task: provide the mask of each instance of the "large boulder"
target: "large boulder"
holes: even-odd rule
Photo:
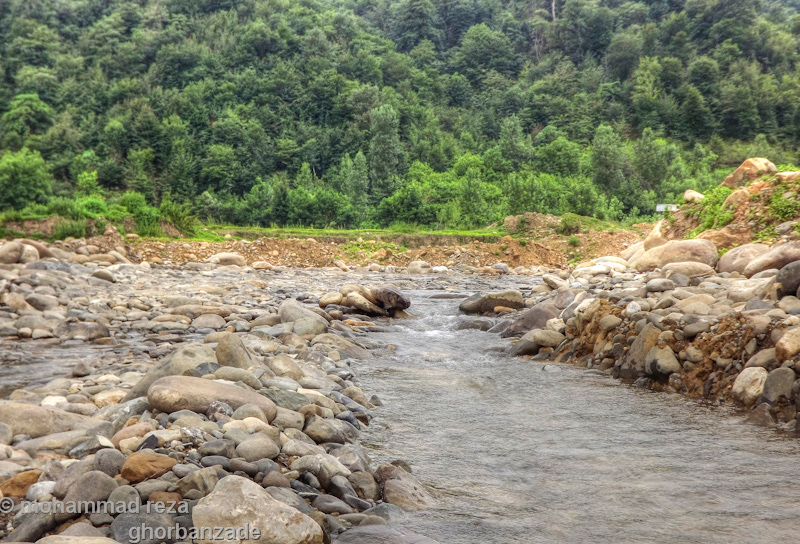
[[[690,203],[694,203],[702,201],[705,198],[703,194],[691,189],[687,189],[684,193],[683,197],[685,202]]]
[[[728,272],[736,272],[743,274],[747,266],[754,260],[770,250],[766,244],[755,243],[753,244],[747,244],[731,249],[722,256],[717,263],[716,270],[721,273]]]
[[[644,248],[644,241],[638,242],[632,245],[621,252],[620,256],[627,261],[631,262],[645,251]]]
[[[782,268],[790,263],[800,260],[800,242],[790,242],[774,247],[755,258],[744,268],[744,276],[750,277],[765,270]]]
[[[683,262],[699,262],[712,267],[716,265],[718,258],[717,246],[709,240],[697,239],[688,240],[671,241],[648,250],[631,262],[631,266],[641,272],[651,271],[670,263]]]
[[[504,290],[506,291],[493,292],[482,294],[478,293],[467,298],[459,305],[459,309],[463,312],[468,313],[481,313],[492,312],[497,307],[507,307],[517,309],[524,307],[524,299],[522,293],[516,290]]]
[[[201,499],[192,510],[192,519],[194,527],[199,530],[207,528],[213,531],[215,527],[234,528],[248,526],[260,531],[260,537],[255,539],[246,537],[240,541],[255,544],[323,544],[323,531],[316,522],[296,509],[273,498],[268,491],[249,479],[231,474],[218,482],[211,493]],[[211,544],[216,541],[201,538],[195,541],[199,544]]]
[[[726,177],[721,186],[732,188],[736,188],[744,185],[748,182],[756,179],[764,175],[775,173],[777,170],[774,164],[766,158],[749,158],[742,163],[733,173]]]
[[[0,264],[12,264],[20,262],[23,255],[24,247],[21,243],[14,241],[10,242],[7,242],[0,246]]]
[[[388,286],[385,286],[376,288],[370,290],[378,305],[379,305],[391,315],[392,315],[399,310],[404,310],[410,307],[411,303],[409,299],[403,293],[396,289]]]
[[[206,344],[189,344],[178,348],[162,360],[159,364],[148,371],[127,394],[123,401],[128,401],[146,395],[150,385],[160,378],[175,375],[182,375],[204,363],[210,362],[217,363],[217,358],[214,348]]]
[[[656,247],[666,244],[668,240],[664,236],[663,232],[664,228],[664,219],[660,219],[655,225],[645,239],[644,244],[644,250],[647,251]]]
[[[212,403],[216,401],[221,401],[231,406],[234,410],[246,404],[254,404],[262,410],[270,421],[274,419],[277,413],[276,405],[269,399],[257,393],[232,384],[211,380],[186,376],[168,376],[156,380],[149,388],[147,392],[148,402],[155,408],[164,412],[169,413],[184,409],[198,413],[205,414]]]
[[[113,434],[113,427],[111,423],[96,418],[47,407],[5,400],[0,400],[0,421],[9,427],[14,435],[19,434],[26,434],[33,438],[35,438],[66,431],[89,431],[109,437]]]

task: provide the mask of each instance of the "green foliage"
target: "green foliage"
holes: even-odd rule
[[[44,161],[38,151],[31,151],[23,147],[19,152],[7,151],[0,156],[0,210],[12,209],[21,209],[29,203],[45,202],[50,194],[53,181]]]
[[[690,234],[691,238],[706,230],[723,227],[732,221],[733,217],[733,210],[729,207],[723,205],[728,196],[732,193],[732,189],[725,187],[717,187],[706,193],[705,198],[687,211],[688,215],[696,215],[699,219],[699,225]]]
[[[768,209],[770,216],[779,221],[787,221],[796,218],[797,214],[800,209],[800,202],[793,198],[787,198],[781,195],[780,187],[778,187],[770,200],[770,203]]]
[[[580,239],[576,236],[573,235],[568,238],[568,244],[573,247],[578,247],[580,244]]]
[[[55,240],[62,240],[69,237],[78,238],[82,238],[86,236],[88,228],[88,224],[86,219],[81,219],[79,220],[60,220],[55,224],[52,239]]]
[[[109,198],[106,213],[95,199],[79,206],[88,215],[107,214],[114,223],[131,216],[143,231],[157,233],[157,215],[170,216],[192,233],[191,214],[207,220],[264,226],[294,224],[333,226],[423,224],[438,228],[471,228],[520,212],[571,213],[629,222],[652,216],[658,203],[678,202],[685,188],[706,191],[719,183],[721,175],[749,156],[767,156],[777,164],[793,162],[800,143],[800,43],[797,2],[655,2],[432,0],[351,0],[347,2],[264,0],[208,2],[61,2],[56,5],[10,0],[0,11],[0,70],[5,77],[0,93],[0,210],[22,210],[54,195]],[[81,213],[62,202],[56,205],[75,218]],[[135,202],[120,195],[129,189],[143,197]],[[720,210],[711,224],[723,223],[729,212]],[[788,215],[787,203],[777,202],[777,213]]]
[[[568,212],[567,214],[563,215],[556,229],[556,233],[563,235],[574,235],[581,231],[581,220],[579,216]]]
[[[160,217],[171,223],[174,226],[183,234],[190,237],[196,236],[200,225],[198,220],[191,212],[191,206],[185,203],[181,204],[176,203],[169,199],[163,199],[158,209]]]

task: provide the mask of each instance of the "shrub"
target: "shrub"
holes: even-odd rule
[[[565,213],[562,217],[556,229],[556,233],[563,235],[570,235],[577,234],[581,229],[581,221],[578,215],[570,213]]]
[[[800,202],[795,200],[786,198],[777,193],[772,196],[769,207],[769,214],[779,221],[787,221],[794,218],[800,208]]]
[[[191,208],[188,203],[180,204],[176,203],[170,199],[166,198],[160,204],[159,211],[162,218],[168,221],[173,225],[182,233],[187,236],[195,236],[197,232],[199,224],[198,220],[195,216],[191,214]]]
[[[81,219],[77,220],[59,220],[54,227],[53,240],[62,240],[69,237],[78,238],[82,238],[86,236],[88,224],[86,219]]]
[[[120,199],[120,205],[124,206],[130,213],[130,214],[135,216],[136,212],[148,206],[144,195],[135,191],[129,191],[124,193]]]
[[[83,209],[86,214],[91,216],[106,215],[108,211],[107,203],[100,196],[88,196],[78,200],[77,205]]]
[[[26,147],[16,152],[7,151],[0,158],[0,209],[21,209],[28,204],[34,202],[45,202],[51,193],[53,179],[43,159],[38,151],[29,151]]]
[[[159,224],[159,216],[158,209],[146,205],[138,210],[132,215],[136,224],[137,232],[140,236],[150,236],[154,237],[163,235]]]
[[[124,206],[117,204],[109,206],[105,216],[107,219],[115,223],[119,223],[131,215],[128,211]]]
[[[568,238],[568,242],[570,246],[575,247],[579,246],[580,244],[580,239],[576,236],[573,235]]]
[[[80,206],[78,202],[73,199],[64,197],[54,197],[56,198],[51,198],[47,204],[47,213],[50,215],[57,215],[68,219],[77,220],[86,218],[86,211]]]

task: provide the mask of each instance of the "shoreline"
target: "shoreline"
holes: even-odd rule
[[[350,282],[376,281],[368,274],[353,277],[336,268],[294,275],[204,264],[177,268],[118,265],[94,268],[54,261],[36,261],[32,264],[4,266],[3,279],[8,296],[18,294],[17,284],[37,287],[60,280],[47,311],[21,309],[16,319],[47,318],[54,337],[68,345],[101,344],[109,350],[95,369],[79,361],[69,377],[57,377],[13,392],[0,403],[0,420],[6,461],[0,463],[4,495],[17,498],[103,501],[137,495],[139,500],[161,503],[177,500],[189,503],[191,514],[165,519],[163,515],[74,516],[70,519],[31,514],[15,521],[9,539],[36,541],[47,532],[60,531],[66,537],[117,537],[140,521],[150,528],[166,527],[175,520],[184,527],[236,526],[240,519],[216,519],[214,503],[240,494],[256,503],[253,512],[270,511],[274,520],[256,518],[272,530],[296,532],[285,537],[298,542],[326,542],[344,529],[360,526],[345,542],[364,542],[385,535],[424,538],[386,525],[402,508],[415,509],[433,500],[401,463],[373,467],[358,443],[359,427],[369,423],[370,413],[381,402],[374,395],[368,400],[350,363],[380,347],[369,339],[369,329],[381,327],[378,315],[403,310],[402,292],[384,289],[376,300],[370,290]],[[349,294],[323,312],[317,303],[322,294],[344,284]],[[63,291],[76,288],[88,296],[79,298],[73,291],[59,301]],[[217,480],[233,488],[215,494]],[[10,312],[2,312],[0,319],[8,328]],[[30,419],[46,421],[31,427]]]

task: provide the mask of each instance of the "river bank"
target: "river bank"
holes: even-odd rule
[[[194,528],[257,526],[270,542],[326,543],[346,529],[366,527],[347,536],[347,542],[364,542],[387,535],[426,543],[425,539],[387,527],[387,521],[434,501],[403,462],[373,466],[357,439],[381,401],[358,387],[357,364],[386,348],[369,338],[409,305],[402,292],[390,286],[371,290],[386,280],[376,275],[353,275],[336,268],[312,271],[257,271],[249,267],[196,264],[179,268],[126,264],[71,263],[49,259],[2,266],[0,324],[6,399],[0,402],[0,438],[2,453],[0,491],[18,506],[3,516],[5,541],[36,541],[50,533],[58,534],[59,542],[83,542],[92,537],[128,542],[140,528],[156,531],[153,539],[171,527]],[[20,503],[25,500],[41,503],[122,503],[140,506],[166,505],[168,512],[92,512],[17,514]],[[320,296],[335,289],[340,298],[323,310],[318,306]]]

